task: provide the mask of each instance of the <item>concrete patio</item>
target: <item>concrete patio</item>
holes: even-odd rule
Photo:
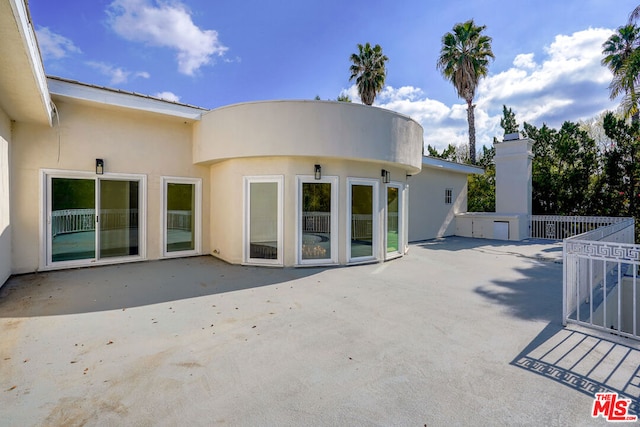
[[[604,418],[590,418],[594,392],[611,389],[633,400],[633,413],[638,413],[640,402],[640,342],[561,325],[562,245],[537,242],[514,243],[453,237],[413,244],[407,257],[385,263],[343,268],[277,269],[231,266],[209,256],[14,276],[0,290],[0,424],[9,426],[52,425],[274,425],[427,426],[470,425],[605,425]]]

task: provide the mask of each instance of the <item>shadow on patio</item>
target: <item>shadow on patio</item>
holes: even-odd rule
[[[509,364],[564,385],[592,397],[598,392],[617,392],[621,398],[631,399],[630,413],[640,414],[640,343],[624,338],[597,332],[571,325],[566,328],[562,326],[562,265],[555,262],[532,260],[530,267],[513,269],[513,278],[499,278],[476,287],[474,291],[493,303],[506,309],[510,315],[523,320],[549,322],[546,326]]]
[[[556,324],[549,324],[510,364],[564,385],[592,397],[599,392],[617,392],[620,398],[631,399],[629,413],[640,415],[640,350],[624,343],[625,339],[615,340],[594,335],[583,330],[576,330],[571,327],[564,328]]]
[[[318,268],[307,268],[303,269],[254,267],[231,265],[210,256],[197,257],[94,267],[12,276],[0,290],[0,317],[27,317],[85,313],[129,308],[278,284],[313,275],[324,269]]]
[[[528,239],[521,241],[509,241],[453,236],[448,237],[439,238],[413,243],[418,247],[431,250],[454,251],[475,250],[486,253],[494,253],[498,255],[510,255],[547,261],[562,262],[562,241],[537,239]]]

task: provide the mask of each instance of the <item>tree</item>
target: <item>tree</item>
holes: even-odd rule
[[[495,181],[495,144],[499,142],[498,138],[494,137],[493,144],[491,148],[482,147],[482,152],[478,160],[477,164],[484,169],[484,173],[480,175],[469,175],[468,180],[468,211],[473,212],[495,212],[495,192],[496,188]],[[500,125],[503,129],[503,134],[514,133],[519,131],[519,125],[516,120],[515,114],[511,108],[503,104],[503,116],[500,121]]]
[[[550,128],[545,124],[539,129],[525,122],[524,129],[527,136],[535,141],[533,147],[534,157],[532,167],[532,184],[533,188],[532,201],[533,214],[582,215],[593,215],[597,204],[594,190],[599,171],[596,142],[576,123],[566,121],[559,130]]]
[[[453,85],[457,92],[458,96],[467,102],[467,115],[469,131],[469,148],[471,163],[475,164],[476,160],[475,135],[475,121],[473,100],[479,80],[488,74],[488,68],[489,60],[495,58],[491,48],[491,37],[484,35],[485,26],[475,26],[473,19],[463,23],[456,24],[453,28],[453,32],[445,34],[442,39],[442,46],[436,67]]]
[[[578,121],[580,128],[586,132],[590,138],[594,139],[598,148],[599,156],[613,147],[614,141],[606,135],[603,124],[604,118],[609,112],[603,112],[595,116],[588,119]]]
[[[456,161],[456,145],[450,144],[444,149],[443,149],[442,153],[439,153],[436,148],[429,145],[427,147],[428,155],[432,157],[438,158],[451,161]]]
[[[337,98],[336,100],[339,102],[346,102],[351,103],[352,101],[348,94],[340,94]]]
[[[484,174],[472,175],[468,175],[468,205],[467,210],[470,212],[495,212],[495,162],[494,164],[495,150],[494,146],[489,149],[482,145],[482,152],[479,157],[477,165],[484,168]]]
[[[506,105],[503,105],[503,117],[500,121],[500,125],[504,130],[504,134],[515,133],[519,131],[519,125],[516,120],[515,115],[511,108],[507,109]]]
[[[630,24],[634,22],[639,18],[640,18],[640,6],[637,6],[630,14],[629,18],[629,22]]]
[[[614,99],[623,93],[622,105],[625,117],[634,116],[634,120],[638,121],[638,93],[637,88],[640,71],[640,51],[638,48],[640,45],[640,29],[633,24],[628,25],[617,28],[617,32],[610,36],[602,45],[604,58],[600,62],[612,72],[613,76],[611,83],[609,87],[610,93],[610,98]]]
[[[372,105],[376,96],[384,87],[386,76],[386,63],[389,58],[382,53],[382,48],[377,43],[373,48],[368,41],[365,45],[358,44],[358,52],[351,55],[350,60],[353,63],[350,68],[351,75],[349,81],[355,79],[359,95],[363,103],[367,105]]]
[[[617,118],[613,113],[609,113],[605,116],[603,126],[608,137],[615,141],[611,149],[604,154],[604,168],[606,176],[606,195],[609,206],[613,210],[612,214],[640,217],[640,124],[636,123],[629,125],[622,119]]]
[[[466,150],[466,146],[461,144],[457,146],[453,144],[449,144],[446,148],[443,149],[442,153],[439,153],[436,148],[429,145],[427,147],[428,156],[438,158],[449,161],[461,163],[468,163],[469,161],[468,151]]]

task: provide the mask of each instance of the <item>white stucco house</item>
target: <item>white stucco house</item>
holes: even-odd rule
[[[357,104],[321,101],[277,101],[242,103],[209,110],[46,75],[24,0],[0,0],[0,223],[0,286],[12,274],[76,267],[209,254],[230,263],[277,266],[341,265],[388,260],[405,254],[408,242],[456,234],[456,215],[466,211],[467,174],[483,172],[479,168],[423,157],[423,128],[413,119],[391,111]]]

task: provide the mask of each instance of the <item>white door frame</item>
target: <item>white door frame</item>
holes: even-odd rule
[[[357,178],[347,177],[347,196],[346,201],[347,205],[346,230],[347,258],[347,263],[354,263],[374,261],[378,259],[380,238],[379,213],[379,179],[361,178]],[[372,251],[372,256],[354,257],[351,256],[351,231],[352,223],[351,219],[352,213],[352,185],[371,186],[372,188]]]
[[[40,225],[40,257],[39,266],[40,270],[49,270],[78,267],[93,265],[104,265],[131,262],[145,260],[147,256],[146,245],[146,239],[147,179],[145,174],[131,174],[107,173],[100,175],[90,172],[47,169],[40,169],[41,180]],[[99,223],[95,228],[95,253],[93,258],[78,260],[52,262],[52,253],[51,223],[52,183],[52,178],[59,178],[93,180],[95,184],[95,201],[94,206],[96,213],[100,211],[100,180],[139,181],[138,198],[139,209],[138,214],[138,255],[99,258],[100,238]]]
[[[395,181],[384,185],[384,206],[383,210],[384,214],[384,256],[385,260],[396,258],[402,256],[405,252],[405,230],[406,226],[405,217],[406,206],[405,201],[405,184],[401,182],[395,182]],[[398,250],[394,252],[388,252],[388,189],[389,187],[398,189]]]
[[[191,256],[201,254],[201,246],[202,190],[202,178],[197,178],[162,176],[161,181],[161,250],[162,256],[167,258],[174,257]],[[167,251],[167,194],[168,184],[189,184],[194,185],[194,240],[194,249],[182,251]]]
[[[339,205],[338,201],[339,195],[339,176],[323,176],[320,180],[311,175],[296,175],[296,195],[295,199],[296,207],[296,254],[297,266],[338,264],[338,242],[339,238],[338,233],[338,213]],[[330,246],[331,254],[331,258],[321,259],[302,259],[302,240],[303,236],[302,229],[302,188],[304,183],[327,183],[331,184],[331,224],[330,228],[331,240]]]
[[[243,263],[253,265],[284,266],[284,232],[283,199],[284,175],[263,175],[261,176],[247,176],[243,177],[243,253]],[[263,259],[250,257],[250,210],[251,208],[250,187],[252,183],[277,183],[277,189],[277,255],[276,259]]]

